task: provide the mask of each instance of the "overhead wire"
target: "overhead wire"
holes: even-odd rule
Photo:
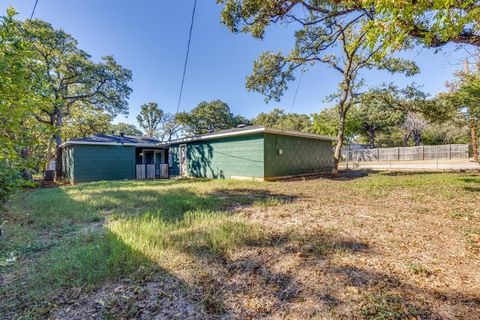
[[[192,12],[188,38],[186,54],[185,57],[183,70],[181,83],[179,95],[177,105],[175,116],[175,121],[176,123],[176,118],[179,111],[180,106],[182,97],[185,79],[188,62],[189,57],[192,34],[194,23],[196,8],[197,4],[197,0],[194,0],[194,3]]]
[[[299,90],[302,80],[304,72],[304,70],[303,69],[300,75],[296,90],[295,91],[291,106],[289,112],[291,113],[295,104],[296,100]]]
[[[38,3],[38,0],[36,0],[30,16],[30,20],[33,19],[34,14]]]

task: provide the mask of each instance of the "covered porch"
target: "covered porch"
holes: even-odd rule
[[[152,148],[150,147],[146,148],[140,147],[136,147],[136,179],[140,180],[149,179],[169,179],[168,148]]]

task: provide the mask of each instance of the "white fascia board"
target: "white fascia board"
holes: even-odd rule
[[[181,144],[187,142],[206,140],[208,140],[214,138],[218,138],[231,136],[235,136],[254,133],[261,132],[262,132],[266,129],[264,128],[257,128],[249,130],[232,132],[213,134],[205,136],[201,136],[185,138],[176,140],[169,143],[160,144],[160,146],[167,146],[173,144]]]
[[[295,136],[308,138],[322,140],[336,141],[336,138],[328,136],[320,135],[311,133],[307,133],[303,132],[286,130],[270,128],[265,128],[265,132],[268,133],[284,135]]]
[[[173,144],[179,144],[189,142],[205,140],[209,140],[213,138],[218,138],[243,135],[261,132],[276,134],[294,136],[316,139],[322,140],[335,141],[336,139],[332,137],[319,135],[310,133],[299,132],[295,131],[284,130],[271,128],[255,128],[255,129],[240,131],[230,132],[224,133],[214,134],[203,136],[193,137],[176,140],[169,143],[162,143],[157,146],[167,146]]]

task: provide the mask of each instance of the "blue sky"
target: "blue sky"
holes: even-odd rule
[[[155,100],[166,112],[175,112],[178,97],[193,0],[160,1],[92,0],[39,0],[34,17],[51,22],[54,27],[63,29],[74,36],[79,42],[79,46],[97,59],[104,55],[113,55],[119,63],[133,71],[132,93],[129,102],[130,115],[126,118],[121,116],[115,120],[134,123],[140,104]],[[263,95],[245,90],[245,77],[251,72],[254,59],[263,51],[286,51],[293,45],[293,29],[280,25],[269,29],[264,40],[257,40],[248,35],[231,33],[220,22],[220,8],[214,0],[198,0],[197,12],[191,46],[190,57],[180,110],[189,110],[204,100],[220,99],[228,103],[233,113],[253,117],[260,112],[267,112],[276,107],[290,110],[297,82],[290,83],[288,91],[280,102],[265,103]],[[386,82],[394,82],[401,86],[414,82],[423,85],[424,90],[432,95],[445,89],[445,82],[452,79],[454,71],[462,68],[461,60],[466,54],[464,50],[457,50],[451,45],[436,54],[430,49],[415,49],[403,55],[408,58],[414,59],[421,68],[421,74],[410,78],[399,75],[391,75],[385,72],[373,71],[364,73],[367,85],[373,86]],[[338,77],[334,71],[323,66],[318,66],[305,73],[292,112],[312,114],[329,105],[324,102],[325,97],[336,91]],[[10,4],[19,12],[18,19],[24,19],[30,16],[35,0],[0,0],[0,8],[3,13]]]

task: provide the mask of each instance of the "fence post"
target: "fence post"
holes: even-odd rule
[[[348,168],[349,164],[350,150],[350,146],[348,146],[347,149],[346,165],[346,170],[350,169]]]
[[[397,147],[397,161],[400,161],[400,147]]]
[[[449,144],[449,159],[450,161],[452,157],[452,153],[451,155],[452,151],[451,144]]]
[[[422,145],[422,160],[425,160],[425,154],[424,149],[424,145]]]

